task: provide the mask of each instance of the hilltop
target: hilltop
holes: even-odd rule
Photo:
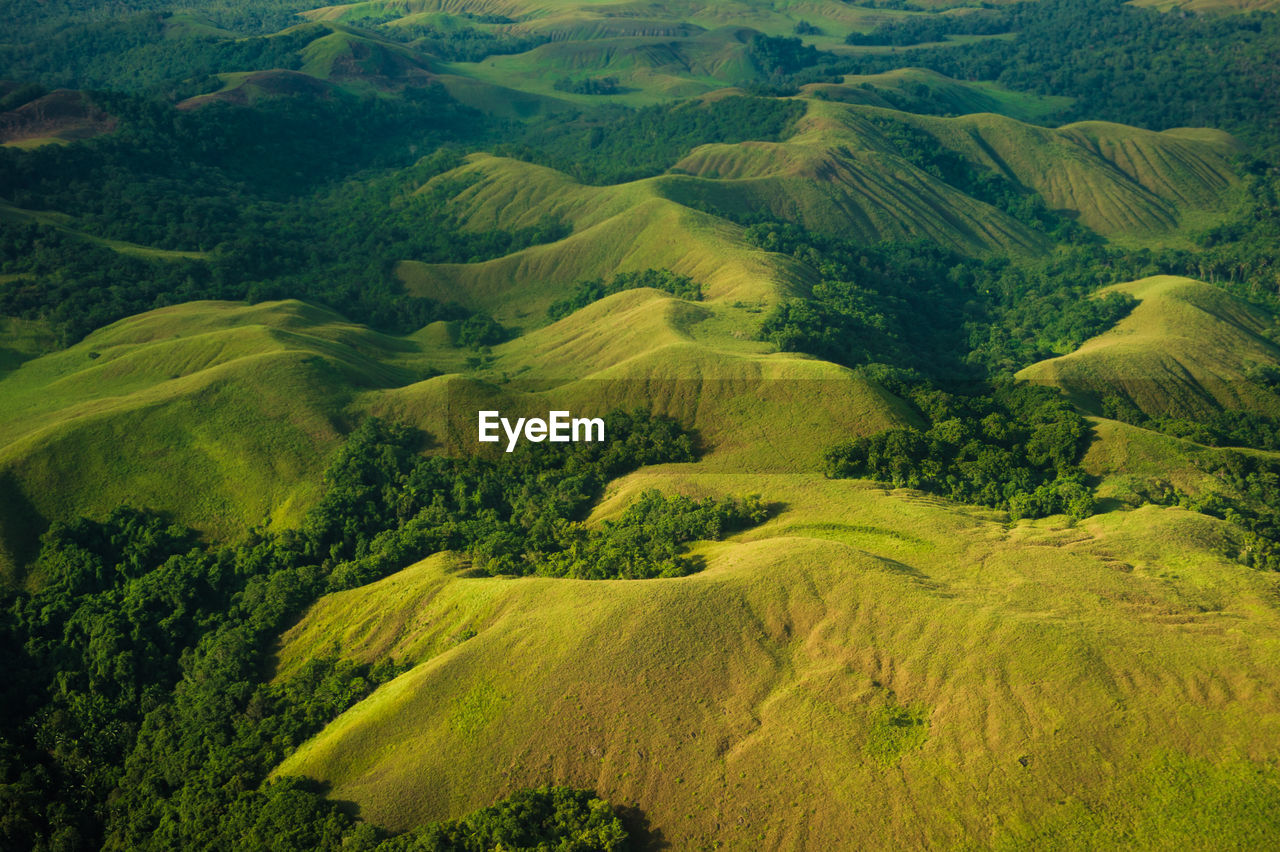
[[[36,519],[63,519],[79,514],[104,515],[119,504],[162,509],[181,521],[217,537],[230,536],[254,524],[293,524],[315,496],[327,454],[347,426],[343,408],[356,390],[404,382],[414,374],[382,362],[405,345],[350,324],[332,313],[296,301],[247,307],[228,303],[195,303],[156,311],[103,328],[73,347],[27,361],[0,380],[0,393],[6,401],[0,420],[0,481],[6,486],[0,550],[7,575],[31,552],[41,528]]]

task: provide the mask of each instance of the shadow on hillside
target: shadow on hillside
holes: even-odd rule
[[[783,501],[772,501],[764,503],[764,507],[767,513],[766,520],[771,520],[777,518],[784,512],[791,508],[791,505]]]
[[[629,849],[633,852],[651,852],[672,848],[666,840],[661,830],[652,826],[647,816],[639,807],[629,806],[620,806],[615,808],[615,812],[626,828],[630,837]]]
[[[48,523],[27,497],[18,481],[10,471],[0,472],[0,578],[6,578],[15,586],[24,579],[26,570],[39,554],[40,546],[40,537],[48,527]]]

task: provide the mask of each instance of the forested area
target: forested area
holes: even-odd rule
[[[918,370],[937,380],[970,382],[1013,373],[1032,362],[1069,351],[1114,323],[1130,311],[1134,300],[1118,294],[1088,299],[1098,287],[1156,272],[1152,259],[1092,246],[1063,249],[1045,258],[970,257],[932,243],[885,243],[868,246],[830,235],[811,232],[791,223],[758,223],[747,228],[747,238],[761,248],[790,255],[817,270],[822,277],[807,297],[782,301],[765,317],[758,334],[784,351],[802,351],[850,366],[877,363]]]
[[[348,438],[325,475],[326,493],[298,530],[274,533],[254,529],[238,544],[212,547],[157,515],[121,507],[102,522],[82,519],[50,527],[32,571],[33,592],[5,589],[0,625],[6,675],[0,748],[0,840],[7,848],[228,849],[253,841],[278,849],[492,849],[499,843],[565,842],[580,850],[618,850],[627,834],[609,806],[588,794],[559,789],[528,792],[475,815],[388,840],[297,779],[264,780],[283,757],[335,716],[401,671],[391,660],[374,666],[316,658],[284,682],[270,683],[266,665],[275,638],[321,593],[363,584],[446,547],[468,554],[475,571],[600,579],[672,576],[697,570],[682,545],[762,521],[767,512],[758,499],[702,501],[647,492],[617,520],[591,529],[580,520],[607,480],[646,464],[694,459],[694,442],[671,421],[639,412],[608,415],[609,443],[527,447],[498,461],[420,455],[424,435],[407,427],[369,419]]]
[[[988,9],[958,14],[939,14],[916,16],[892,20],[879,24],[867,33],[852,32],[845,39],[846,44],[864,46],[908,46],[934,42],[941,42],[954,35],[993,35],[1009,33],[1014,23],[1011,18]]]
[[[923,430],[909,427],[890,430],[835,445],[825,455],[826,474],[833,477],[867,477],[893,485],[930,491],[958,501],[1005,509],[1013,520],[1063,514],[1076,521],[1094,513],[1095,502],[1085,474],[1078,462],[1088,442],[1089,426],[1055,390],[1007,382],[996,383],[987,393],[954,394],[922,382],[911,383],[893,375],[885,383],[913,405],[927,425]]]
[[[995,81],[1017,91],[1072,96],[1075,102],[1060,119],[1104,119],[1155,129],[1175,127],[1217,127],[1239,134],[1260,150],[1276,153],[1280,111],[1280,65],[1273,60],[1280,48],[1280,17],[1267,12],[1233,15],[1170,14],[1113,0],[1048,0],[1013,4],[982,16],[1017,34],[1012,38],[853,57],[815,64],[808,74],[876,73],[902,67],[926,67],[959,79]],[[917,37],[916,29],[963,27],[970,14],[953,23],[890,23],[872,32],[873,44],[904,44]]]
[[[0,314],[52,321],[67,344],[114,320],[156,307],[194,299],[308,298],[386,331],[408,332],[437,319],[464,319],[462,309],[408,296],[392,271],[402,259],[466,262],[486,259],[566,236],[566,227],[550,220],[518,231],[464,231],[443,201],[465,188],[456,182],[436,185],[431,192],[415,192],[423,183],[461,163],[461,154],[446,144],[477,131],[468,116],[440,94],[394,106],[385,101],[287,102],[263,110],[217,104],[188,114],[128,96],[98,96],[123,122],[117,134],[74,146],[49,146],[28,152],[0,148],[0,180],[16,207],[69,213],[76,227],[96,237],[129,241],[156,248],[206,252],[203,258],[187,260],[122,254],[64,227],[9,218],[0,223],[0,272],[19,277],[0,291]],[[417,162],[409,140],[424,140],[443,147]],[[343,145],[326,144],[333,131],[347,131]],[[397,162],[406,168],[361,173]]]
[[[612,109],[593,117],[540,128],[520,143],[498,146],[495,152],[548,166],[566,172],[582,182],[595,185],[613,184],[662,174],[698,144],[733,143],[750,140],[778,141],[805,111],[803,103],[768,98],[735,96],[704,103],[691,102],[654,106],[636,110]]]
[[[461,163],[462,152],[492,139],[499,128],[454,103],[439,89],[418,89],[397,100],[342,98],[331,100],[277,99],[260,108],[215,104],[187,113],[133,95],[94,95],[122,124],[116,133],[73,146],[48,146],[31,151],[0,149],[0,182],[15,207],[68,213],[75,229],[11,218],[0,220],[0,273],[19,276],[0,291],[0,314],[51,321],[67,345],[95,328],[144,310],[195,299],[308,298],[382,330],[405,333],[436,320],[464,320],[468,311],[408,295],[392,272],[397,261],[476,262],[568,236],[568,226],[550,219],[516,231],[466,229],[447,209],[447,200],[467,187],[458,181],[436,181],[428,192],[418,188]],[[777,138],[804,106],[761,99],[731,98],[706,106],[657,107],[559,128],[549,138],[505,152],[569,170],[584,180],[607,182],[661,172],[704,139]],[[79,233],[162,249],[203,252],[205,257],[187,260],[121,254]],[[662,277],[635,286],[674,286]],[[418,145],[435,151],[419,160]],[[492,321],[482,316],[477,327],[492,328]]]

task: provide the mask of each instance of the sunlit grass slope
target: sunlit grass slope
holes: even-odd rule
[[[1169,131],[1158,133],[1102,122],[1079,123],[1052,130],[991,113],[950,118],[915,115],[856,105],[812,101],[794,136],[784,142],[700,146],[673,169],[716,182],[687,182],[669,177],[673,197],[700,199],[751,210],[762,205],[783,218],[798,218],[825,231],[844,227],[865,239],[926,237],[963,248],[1016,248],[1036,245],[1036,237],[1010,217],[940,181],[903,159],[895,143],[872,119],[910,124],[983,170],[989,170],[1040,194],[1051,209],[1064,210],[1098,233],[1112,239],[1143,240],[1167,236],[1188,219],[1200,226],[1204,216],[1219,215],[1238,180],[1228,161],[1237,148],[1230,136],[1212,131]]]
[[[513,416],[544,416],[549,409],[565,409],[582,416],[638,407],[670,416],[698,432],[705,454],[704,468],[740,471],[818,471],[823,450],[836,436],[866,434],[914,421],[907,407],[873,382],[829,362],[785,354],[769,354],[771,347],[724,334],[724,330],[750,321],[740,309],[683,302],[652,290],[634,290],[611,296],[549,326],[496,348],[492,359],[470,376],[446,375],[400,388],[363,395],[360,402],[374,412],[419,424],[448,448],[469,452],[478,449],[476,411],[495,408]]]
[[[997,113],[1022,121],[1043,122],[1071,105],[1073,98],[1015,92],[991,83],[956,80],[931,70],[919,68],[904,68],[874,75],[846,75],[842,83],[817,83],[803,86],[805,94],[843,102],[893,108],[895,104],[885,96],[919,98],[921,86],[926,90],[932,103],[945,106],[947,112],[957,115],[980,113]]]
[[[910,123],[981,170],[991,170],[1033,191],[1104,236],[1124,240],[1173,239],[1186,220],[1199,224],[1222,209],[1238,181],[1226,160],[1235,147],[1230,137],[1210,131],[1151,132],[1095,122],[1050,130],[992,114],[946,118],[919,116],[872,107],[807,100],[807,113],[786,141],[701,145],[662,176],[608,187],[583,186],[556,170],[508,159],[474,154],[464,166],[436,179],[437,185],[461,184],[464,188],[448,203],[459,219],[474,229],[530,227],[549,217],[573,226],[570,237],[481,263],[424,265],[406,258],[397,271],[413,293],[484,309],[523,328],[536,323],[572,282],[648,267],[665,267],[701,281],[711,301],[773,300],[808,283],[793,262],[745,246],[740,228],[723,217],[764,213],[864,241],[928,239],[969,252],[1039,250],[1047,239],[1011,216],[945,182],[909,160],[877,121]]]
[[[121,503],[160,510],[217,538],[233,536],[255,523],[293,524],[316,497],[332,445],[349,426],[371,412],[406,422],[428,432],[437,451],[477,452],[476,412],[484,407],[524,416],[565,408],[580,416],[639,407],[670,415],[699,432],[709,468],[720,470],[816,470],[831,435],[867,434],[912,420],[904,405],[877,385],[835,364],[778,353],[742,333],[756,322],[757,307],[683,302],[654,290],[622,292],[482,356],[452,345],[450,332],[439,323],[405,339],[380,335],[297,301],[246,307],[230,303],[193,303],[143,314],[100,330],[70,349],[31,359],[40,349],[39,328],[15,327],[11,372],[0,374],[0,488],[5,498],[0,520],[0,568],[9,574],[30,555],[40,520],[58,520],[81,514],[100,517]]]
[[[1267,334],[1275,332],[1276,318],[1212,285],[1186,278],[1157,276],[1108,288],[1140,300],[1132,312],[1112,329],[1086,342],[1073,353],[1034,364],[1018,374],[1021,379],[1060,386],[1084,407],[1097,411],[1102,397],[1119,396],[1150,416],[1196,417],[1218,408],[1241,408],[1272,414],[1280,412],[1280,396],[1264,384],[1247,378],[1250,367],[1280,364],[1280,346]]]
[[[595,788],[618,804],[638,805],[672,848],[780,849],[845,848],[988,846],[1258,846],[1277,840],[1271,813],[1280,802],[1280,617],[1276,577],[1242,568],[1214,554],[1230,546],[1231,526],[1181,510],[1150,508],[1096,517],[1073,529],[1050,520],[1012,527],[911,495],[812,476],[707,475],[679,466],[638,473],[618,484],[599,512],[605,516],[645,488],[713,495],[758,490],[781,508],[765,526],[701,550],[707,570],[686,579],[644,582],[462,579],[450,556],[435,557],[372,585],[325,598],[286,636],[280,652],[281,672],[334,651],[355,660],[398,659],[415,667],[342,716],[277,770],[331,783],[330,796],[355,803],[364,818],[395,829],[465,811],[520,787],[560,781]]]
[[[371,387],[403,384],[417,377],[413,371],[385,363],[407,345],[347,323],[335,314],[294,301],[248,306],[203,301],[155,311],[109,325],[69,349],[26,361],[0,379],[0,473],[9,491],[0,510],[5,516],[64,518],[78,514],[102,516],[118,505],[156,508],[217,537],[234,535],[259,522],[294,523],[318,491],[328,452],[346,425],[344,410],[353,393]],[[40,528],[15,528],[11,522],[5,528],[5,573],[30,547]]]
[[[574,232],[568,238],[481,263],[428,265],[410,261],[401,264],[397,272],[413,293],[483,309],[515,325],[542,324],[549,304],[569,292],[574,282],[594,278],[610,278],[618,272],[663,267],[700,281],[707,299],[726,301],[772,301],[809,283],[809,273],[792,260],[746,246],[738,225],[662,198],[652,180],[604,188],[583,186],[555,170],[508,159],[473,154],[466,166],[440,177],[441,181],[463,180],[472,184],[451,201],[451,208],[470,229],[530,227],[548,216],[571,224]]]
[[[699,94],[754,76],[744,47],[754,33],[790,37],[801,20],[809,26],[802,40],[824,50],[855,52],[884,50],[844,45],[844,37],[852,30],[867,31],[886,21],[922,14],[919,10],[874,9],[831,0],[770,3],[735,0],[714,3],[680,0],[646,3],[623,0],[557,2],[553,0],[426,0],[406,3],[395,0],[376,1],[323,7],[303,14],[314,22],[342,22],[359,27],[372,18],[403,29],[424,24],[443,31],[473,28],[495,33],[539,36],[551,42],[521,54],[497,54],[475,63],[458,63],[449,68],[454,75],[489,84],[488,99],[475,98],[474,106],[501,112],[497,86],[583,105],[602,102],[636,105]],[[557,92],[553,84],[562,77],[615,76],[622,88],[615,94],[594,97]]]

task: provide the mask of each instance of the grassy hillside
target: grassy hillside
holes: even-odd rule
[[[57,90],[23,104],[15,109],[0,113],[0,145],[9,147],[32,148],[48,144],[67,144],[74,141],[92,138],[113,131],[116,123],[114,118],[91,103],[84,93],[70,90]]]
[[[1073,353],[1035,364],[1019,373],[1020,379],[1058,385],[1087,409],[1098,411],[1103,397],[1118,396],[1149,416],[1194,417],[1221,408],[1250,410],[1273,415],[1280,410],[1280,394],[1247,376],[1252,367],[1280,364],[1280,348],[1274,339],[1275,317],[1203,282],[1169,276],[1158,276],[1109,288],[1140,300],[1134,310],[1111,330],[1088,341]]]
[[[479,155],[423,189],[456,186],[449,207],[468,228],[522,228],[550,218],[573,225],[569,238],[482,263],[425,265],[406,259],[397,274],[415,294],[481,308],[510,323],[526,327],[573,281],[660,266],[702,281],[711,301],[770,301],[806,282],[784,259],[743,248],[735,226],[721,217],[749,219],[765,214],[862,241],[929,239],[967,252],[1041,250],[1049,241],[1015,216],[965,192],[975,190],[937,168],[937,162],[958,164],[973,175],[991,175],[1016,193],[1038,193],[1048,207],[1115,241],[1145,243],[1184,240],[1186,231],[1219,218],[1239,182],[1227,159],[1236,150],[1230,137],[1210,132],[1151,132],[1094,122],[1051,131],[992,114],[947,118],[917,116],[870,107],[807,100],[807,113],[786,141],[701,145],[660,177],[609,187],[586,187],[551,169]],[[930,150],[904,151],[900,134],[913,131]]]
[[[427,430],[441,450],[476,451],[476,416],[479,407],[539,415],[554,407],[585,414],[639,406],[672,416],[698,431],[715,469],[817,470],[829,435],[869,433],[908,421],[913,415],[878,385],[832,364],[793,355],[769,354],[773,347],[740,338],[755,316],[746,307],[694,305],[649,289],[620,293],[534,333],[497,347],[484,358],[454,346],[442,323],[409,338],[392,338],[347,323],[332,313],[293,301],[245,307],[229,303],[196,303],[155,311],[109,326],[69,349],[22,362],[0,380],[7,406],[0,420],[0,473],[11,492],[3,528],[5,572],[29,556],[43,520],[102,514],[122,503],[170,512],[178,520],[221,539],[253,524],[292,524],[314,500],[328,452],[339,435],[367,412],[387,415]]]
[[[316,776],[375,823],[396,827],[459,812],[518,787],[564,778],[640,808],[673,847],[794,848],[838,836],[852,846],[873,846],[889,835],[921,846],[1048,844],[1067,848],[1193,841],[1215,848],[1275,841],[1264,814],[1280,800],[1274,745],[1279,730],[1276,581],[1215,557],[1233,533],[1222,523],[1172,508],[1100,516],[1070,530],[1048,521],[1014,527],[866,485],[800,476],[712,476],[676,467],[635,475],[619,484],[603,515],[646,486],[697,495],[759,490],[781,507],[767,525],[701,550],[707,570],[682,580],[636,583],[463,579],[447,557],[434,558],[370,586],[325,598],[284,638],[279,673],[333,648],[353,659],[397,658],[415,667],[342,716],[277,770]]]
[[[845,75],[840,83],[813,83],[803,87],[804,94],[837,101],[889,108],[900,108],[905,103],[910,111],[958,115],[978,113],[998,113],[1021,121],[1044,122],[1070,105],[1071,98],[1040,95],[1012,91],[991,83],[956,80],[927,69],[903,68],[872,75]]]
[[[1228,159],[1240,149],[1228,134],[1174,131],[1158,133],[1101,122],[1087,122],[1050,130],[988,113],[950,119],[899,114],[894,119],[917,127],[963,158],[1040,194],[1051,209],[1070,212],[1084,225],[1106,237],[1119,240],[1167,235],[1186,220],[1199,228],[1204,224],[1196,215],[1219,215],[1238,181]],[[856,108],[834,108],[823,116],[846,133],[868,134]]]
[[[873,382],[833,364],[794,355],[770,354],[771,346],[735,338],[724,330],[750,322],[741,309],[690,304],[651,290],[635,290],[608,297],[556,323],[496,348],[491,359],[471,377],[443,376],[393,390],[367,394],[360,399],[371,411],[418,423],[451,450],[469,452],[476,450],[476,410],[492,407],[518,415],[542,415],[552,407],[584,414],[603,414],[615,408],[642,408],[673,417],[698,432],[707,455],[702,465],[716,470],[813,471],[820,468],[822,450],[831,435],[865,434],[913,420],[908,408]]]
[[[468,185],[451,200],[451,208],[471,229],[528,227],[547,217],[570,222],[574,232],[568,238],[483,263],[425,265],[406,260],[397,271],[412,293],[484,309],[500,319],[518,325],[541,324],[547,307],[576,281],[649,268],[667,268],[701,282],[705,296],[713,300],[753,302],[769,301],[805,283],[807,274],[795,263],[746,246],[737,225],[664,199],[653,182],[645,181],[613,187],[583,187],[559,172],[513,160],[476,155],[460,169],[437,178],[439,182],[458,181]]]
[[[195,303],[159,310],[114,324],[67,349],[30,360],[0,379],[0,395],[6,400],[0,419],[0,476],[12,491],[4,502],[5,534],[0,553],[6,575],[30,552],[41,526],[16,526],[10,518],[37,512],[46,520],[85,514],[101,517],[120,504],[159,509],[216,537],[229,536],[255,524],[293,523],[315,497],[328,452],[347,425],[344,408],[358,389],[406,383],[416,373],[382,363],[406,345],[344,322],[339,316],[294,301],[246,307],[225,303]]]

